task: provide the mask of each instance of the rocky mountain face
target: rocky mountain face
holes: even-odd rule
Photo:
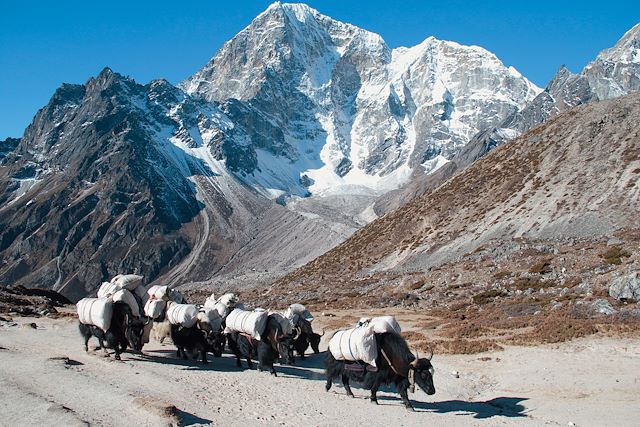
[[[249,271],[275,274],[284,266],[303,264],[346,238],[355,228],[309,219],[273,203],[239,182],[233,175],[236,165],[250,165],[251,157],[245,157],[240,143],[230,148],[224,144],[228,137],[239,142],[253,138],[266,127],[252,126],[259,122],[259,115],[250,115],[251,108],[233,100],[220,105],[195,100],[162,79],[143,86],[106,68],[99,76],[83,85],[63,85],[34,119],[17,145],[11,143],[0,169],[0,283],[53,289],[72,299],[77,299],[91,292],[104,280],[122,271],[144,274],[147,282],[158,280],[172,285],[195,280],[209,280],[216,273],[225,274],[225,265],[232,259]],[[247,128],[240,122],[232,123],[226,113],[246,110]],[[256,256],[256,251],[264,250],[278,259],[265,260]],[[263,243],[259,250],[248,244],[257,239]],[[259,236],[281,230],[271,240]],[[290,234],[278,228],[276,223],[285,227]],[[318,234],[326,238],[316,243]]]
[[[258,161],[242,170],[244,180],[268,195],[318,195],[333,193],[378,195],[406,183],[413,170],[434,169],[457,152],[479,130],[496,125],[509,115],[523,108],[541,91],[513,68],[504,66],[494,55],[482,48],[438,40],[431,37],[416,47],[390,49],[379,35],[330,19],[305,5],[274,3],[220,50],[210,62],[180,85],[188,94],[210,101],[223,102],[231,98],[245,101],[279,131],[263,132],[264,137],[250,143]]]
[[[520,135],[560,113],[567,111],[576,106],[596,101],[610,99],[640,90],[640,23],[630,30],[611,48],[604,50],[578,74],[574,74],[562,66],[544,90],[522,109],[509,115],[497,125],[483,129],[471,138],[469,142],[458,151],[441,170],[431,175],[415,173],[410,181],[399,189],[387,193],[376,200],[373,211],[379,216],[402,205],[417,195],[421,195],[436,188],[457,172],[468,166],[493,149]]]
[[[362,292],[387,292],[375,285],[382,283],[387,286],[413,274],[431,274],[444,266],[442,276],[446,284],[455,265],[470,261],[462,274],[473,283],[481,283],[500,270],[497,259],[526,256],[525,248],[567,246],[566,251],[575,255],[575,263],[556,267],[575,270],[576,280],[593,280],[595,275],[611,272],[611,268],[597,264],[598,253],[592,266],[581,270],[580,248],[598,248],[600,259],[614,259],[609,264],[622,265],[621,257],[630,257],[632,252],[640,236],[640,93],[623,97],[579,106],[559,115],[490,153],[451,178],[438,188],[420,196],[362,228],[340,245],[276,283],[274,287],[286,293],[288,289],[304,289],[306,297],[322,299],[321,294],[335,292],[340,282],[349,290],[356,284]],[[531,249],[532,253],[539,253],[549,263],[559,251]],[[481,262],[471,260],[478,253],[493,253]],[[489,273],[482,279],[472,277],[474,271]],[[575,250],[576,242],[585,242]],[[591,268],[602,270],[594,273]]]
[[[11,152],[16,149],[20,141],[18,138],[8,138],[0,142],[0,161],[5,157]]]
[[[640,90],[640,23],[631,29],[611,48],[604,50],[578,74],[574,74],[562,66],[548,85],[530,104],[520,111],[512,113],[493,129],[485,129],[472,139],[465,153],[458,158],[458,163],[468,164],[491,149],[530,129],[551,117],[579,105],[594,101],[610,99],[628,94]]]

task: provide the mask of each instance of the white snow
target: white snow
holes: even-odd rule
[[[426,174],[432,174],[447,163],[450,161],[441,155],[438,155],[432,159],[426,161],[421,164],[424,169]]]

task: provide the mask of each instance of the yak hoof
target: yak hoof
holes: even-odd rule
[[[371,399],[371,402],[376,405],[377,405],[379,404],[377,400],[378,399]]]
[[[408,411],[415,412],[415,410],[413,406],[409,404],[410,405],[405,405],[405,407]]]
[[[325,390],[328,392],[331,388],[332,384],[331,383],[327,383],[325,386]]]
[[[115,360],[116,360],[120,361],[121,359],[120,355],[116,354],[115,356]]]

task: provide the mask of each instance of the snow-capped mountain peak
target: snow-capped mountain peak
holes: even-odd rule
[[[505,67],[495,55],[477,46],[466,46],[429,37],[417,46],[391,50],[380,36],[352,25],[334,20],[303,4],[273,4],[223,47],[210,62],[180,85],[189,94],[211,101],[223,102],[231,98],[246,101],[263,120],[283,132],[274,136],[275,145],[287,147],[286,153],[267,144],[252,144],[257,161],[255,169],[246,169],[242,178],[263,193],[303,195],[342,191],[380,194],[403,184],[415,170],[422,170],[429,165],[440,165],[481,129],[496,124],[508,115],[521,109],[541,91],[511,67]]]

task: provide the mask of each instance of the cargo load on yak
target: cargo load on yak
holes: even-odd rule
[[[130,308],[134,317],[140,317],[140,308],[138,302],[133,294],[128,290],[123,288],[116,292],[111,297],[114,302],[118,302],[118,301],[126,303]]]
[[[156,285],[152,285],[147,291],[147,293],[151,299],[162,299],[166,301],[170,300],[169,299],[169,287],[165,285],[164,286]]]
[[[167,302],[162,299],[153,299],[149,298],[146,302],[144,306],[144,311],[145,315],[155,320],[159,318],[163,314],[166,307]]]
[[[203,307],[209,309],[215,309],[215,306],[217,302],[214,292],[205,300]]]
[[[223,295],[218,299],[215,302],[213,306],[224,320],[228,315],[238,304],[239,298],[236,294],[232,293],[228,293]],[[210,298],[214,298],[213,293]],[[207,301],[211,304],[208,298]]]
[[[80,300],[77,304],[77,311],[80,323],[96,326],[105,332],[109,329],[111,323],[113,312],[113,301],[109,296],[104,298],[85,298]]]
[[[140,285],[144,276],[132,274],[119,274],[112,278],[111,283],[116,285],[122,289],[126,289],[132,291]]]
[[[290,319],[294,326],[297,326],[300,320],[300,319],[304,319],[310,322],[312,322],[314,318],[304,305],[300,304],[291,304],[287,310],[286,310],[284,316]]]
[[[329,349],[331,353],[336,360],[351,361],[361,361],[376,367],[377,347],[374,330],[369,326],[362,326],[360,327],[338,331],[334,334],[329,343]]]
[[[103,282],[97,292],[97,297],[100,298],[110,297],[121,289],[118,285],[110,282]]]
[[[199,311],[196,305],[190,304],[180,304],[172,302],[168,304],[166,315],[167,319],[171,324],[180,326],[188,328],[192,327],[197,321],[198,311]]]
[[[257,340],[261,340],[260,336],[265,330],[268,317],[268,313],[265,311],[247,311],[239,309],[235,309],[230,312],[226,318],[226,326],[225,333],[236,332],[244,333],[250,335]]]
[[[385,316],[381,316],[372,318],[363,318],[359,320],[358,325],[362,325],[372,327],[375,333],[394,333],[400,336],[401,332],[401,328],[394,316],[389,315]]]

